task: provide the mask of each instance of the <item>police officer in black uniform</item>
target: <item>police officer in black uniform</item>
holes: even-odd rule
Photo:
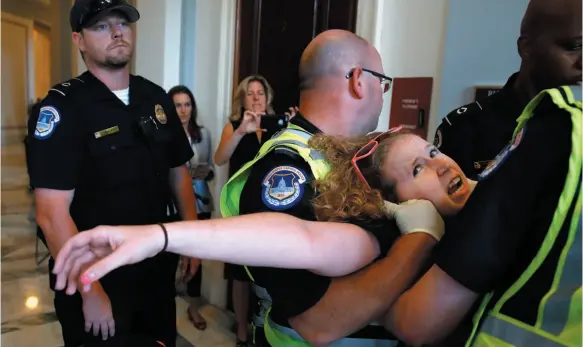
[[[366,41],[349,32],[331,30],[321,34],[313,40],[303,53],[300,68],[302,87],[300,98],[300,112],[290,122],[311,134],[323,132],[346,136],[362,135],[375,129],[383,102],[382,96],[390,87],[390,78],[383,75],[381,59],[377,51]],[[398,342],[381,326],[370,326],[359,330],[377,316],[372,312],[366,312],[365,317],[358,312],[359,296],[375,296],[377,287],[370,283],[357,288],[349,281],[332,279],[306,270],[298,270],[251,267],[250,271],[256,283],[267,290],[272,299],[272,308],[270,313],[271,325],[295,329],[312,343],[325,344],[346,336],[356,339],[348,341],[356,346],[380,343],[376,341],[363,341],[359,339],[384,340],[381,346],[394,346]],[[288,214],[307,220],[317,220],[311,202],[315,193],[310,185],[314,178],[309,164],[298,154],[287,148],[279,148],[268,154],[253,166],[241,194],[240,214],[275,211]],[[362,220],[354,218],[346,221],[365,230],[377,239],[383,258],[401,234],[393,220]],[[405,266],[394,266],[390,272],[393,279],[394,294],[400,293],[417,273],[420,264],[397,255],[396,264],[409,263]],[[264,182],[271,182],[277,177],[288,177],[290,181],[299,183],[292,194],[283,200],[269,194],[269,188]],[[412,236],[403,236],[407,243],[405,254],[417,253],[419,259],[434,246],[435,240],[430,236],[424,235],[419,238]],[[342,56],[344,60],[333,63],[326,59],[329,53]],[[379,305],[373,310],[384,311]],[[372,282],[378,279],[366,276]],[[328,318],[320,320],[321,315]]]
[[[435,134],[434,143],[441,151],[456,161],[469,178],[476,179],[478,175],[500,151],[509,140],[516,125],[516,120],[520,115],[525,105],[540,91],[552,87],[579,83],[581,79],[581,22],[572,16],[562,16],[562,11],[570,12],[577,1],[541,1],[537,0],[530,3],[522,22],[520,36],[518,40],[518,52],[522,59],[520,71],[512,75],[501,91],[483,99],[456,109],[444,117]]]
[[[537,329],[548,329],[547,323],[541,324],[543,315],[539,304],[550,292],[544,318],[551,319],[552,331],[557,334],[562,331],[561,321],[566,322],[568,314],[564,312],[547,314],[553,310],[569,308],[569,300],[576,300],[575,290],[581,286],[581,221],[572,221],[582,212],[577,207],[577,197],[581,192],[581,168],[576,166],[573,157],[582,153],[573,146],[580,146],[581,134],[575,135],[572,124],[581,124],[581,109],[566,92],[565,88],[559,88],[554,99],[546,94],[532,113],[532,117],[500,153],[488,168],[479,175],[479,181],[466,205],[458,215],[446,221],[446,233],[434,253],[435,265],[393,306],[387,320],[389,330],[413,345],[432,344],[448,337],[440,346],[463,346],[471,335],[475,313],[481,311],[482,298],[487,294],[493,295],[484,307],[492,310],[510,287],[518,283],[520,288],[501,307],[501,314],[509,317],[506,321],[518,321],[533,328],[539,322]],[[507,335],[497,337],[512,346],[548,346],[527,333],[506,329]],[[566,260],[576,265],[557,268],[559,263]],[[579,314],[579,336],[581,327],[580,310],[573,312],[573,320]],[[522,282],[517,279],[528,272],[532,276]],[[562,270],[563,283],[553,282]],[[579,226],[578,236],[573,238],[573,227]],[[480,329],[489,330],[488,324],[481,324]],[[535,256],[541,261],[533,268]],[[560,288],[568,279],[569,288]],[[457,326],[464,318],[468,325]],[[570,194],[574,194],[573,200],[564,199]],[[457,327],[457,333],[447,337]],[[574,116],[568,110],[575,109]],[[488,316],[487,310],[481,320]],[[581,4],[577,14],[581,15]],[[545,257],[543,252],[550,251]]]
[[[171,221],[180,218],[171,206],[176,205],[183,219],[196,219],[196,209],[189,173],[184,165],[193,155],[172,102],[161,87],[139,76],[130,75],[128,64],[132,54],[132,32],[129,24],[139,19],[139,12],[124,0],[77,0],[71,9],[70,20],[74,41],[81,52],[88,69],[86,73],[54,86],[39,106],[39,111],[29,119],[28,167],[32,186],[35,190],[38,223],[52,256],[56,256],[64,243],[74,234],[101,225],[139,225]],[[97,339],[136,334],[146,336],[174,347],[176,340],[176,314],[174,279],[178,256],[164,253],[140,263],[119,269],[106,277],[88,293],[68,295],[63,291],[56,291],[54,301],[56,313],[61,324],[65,347],[76,347]],[[54,289],[54,279],[51,275],[50,286]],[[48,269],[54,267],[52,257]]]

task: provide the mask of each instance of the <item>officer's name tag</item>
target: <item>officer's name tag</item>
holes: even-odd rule
[[[98,131],[94,133],[95,138],[98,139],[102,137],[117,133],[118,131],[119,133],[119,128],[118,126],[114,126],[103,130]]]

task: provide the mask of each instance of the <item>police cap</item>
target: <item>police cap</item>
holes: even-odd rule
[[[76,0],[70,12],[70,24],[73,32],[79,32],[83,29],[88,27],[94,24],[105,15],[113,11],[119,11],[125,15],[129,22],[133,23],[139,20],[140,15],[136,8],[131,5],[125,0]]]

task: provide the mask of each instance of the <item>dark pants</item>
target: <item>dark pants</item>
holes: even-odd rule
[[[110,299],[115,323],[116,336],[145,336],[164,343],[165,347],[175,347],[177,334],[176,323],[176,312],[174,279],[178,258],[175,254],[165,253],[135,265],[125,266],[109,274],[100,282]],[[54,298],[55,310],[61,326],[65,347],[76,347],[101,340],[101,335],[95,336],[85,332],[81,295],[77,293],[72,296],[68,296],[62,291],[57,291]]]
[[[201,296],[202,271],[203,270],[199,268],[194,277],[189,281],[187,283],[186,287],[187,295],[192,298],[197,298]],[[196,217],[200,220],[206,220],[211,219],[211,213],[201,213]]]

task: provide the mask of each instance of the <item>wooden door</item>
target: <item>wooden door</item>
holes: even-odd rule
[[[26,19],[2,12],[1,17],[1,75],[2,79],[1,118],[1,187],[2,196],[1,209],[1,214],[18,213],[27,211],[30,203],[27,193],[28,178],[25,161],[24,140],[28,115],[28,107],[34,101],[35,95],[33,24],[31,20]]]
[[[276,112],[285,112],[288,107],[299,104],[299,80],[298,71],[301,54],[310,41],[318,34],[329,29],[342,29],[354,32],[358,0],[238,0],[237,21],[237,35],[234,84],[235,88],[242,79],[251,74],[261,74],[268,80],[274,90],[274,108]]]

